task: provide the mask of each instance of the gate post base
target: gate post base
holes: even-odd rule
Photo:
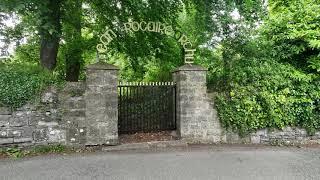
[[[181,139],[193,143],[214,143],[221,142],[221,130],[220,123],[217,116],[217,111],[214,109],[213,100],[209,98],[207,93],[206,78],[206,69],[200,66],[196,65],[191,65],[187,64],[182,66],[175,70],[173,74],[173,78],[176,83],[177,87],[176,94],[176,105],[177,107],[176,112],[177,132]]]
[[[112,65],[103,62],[99,62],[88,66],[86,70],[87,75],[86,86],[85,98],[86,106],[86,141],[85,145],[114,145],[118,144],[118,94],[117,90],[118,76],[118,68]]]

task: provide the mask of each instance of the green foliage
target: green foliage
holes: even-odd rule
[[[5,33],[13,39],[20,39],[26,35],[34,39],[39,39],[38,30],[46,35],[52,34],[58,36],[63,40],[59,47],[58,64],[55,72],[62,80],[69,73],[76,76],[77,69],[82,70],[85,65],[95,62],[96,54],[95,46],[99,40],[99,34],[104,33],[106,27],[113,29],[118,36],[109,46],[108,62],[120,66],[120,78],[125,81],[167,81],[171,79],[171,70],[183,64],[183,54],[179,45],[175,39],[159,34],[148,32],[125,33],[119,28],[129,19],[136,21],[160,21],[171,25],[176,29],[186,34],[198,48],[196,54],[196,62],[208,68],[208,83],[210,88],[221,93],[218,100],[217,104],[222,123],[226,128],[234,129],[243,134],[262,128],[282,128],[288,125],[305,127],[311,135],[315,130],[320,128],[319,113],[320,31],[320,4],[318,0],[294,0],[290,1],[276,0],[268,1],[268,12],[265,2],[260,0],[233,1],[163,0],[111,0],[107,2],[100,0],[93,0],[61,1],[61,19],[55,22],[62,25],[62,29],[52,21],[52,17],[44,16],[49,14],[48,3],[54,1],[26,0],[4,0],[0,6],[0,11],[17,13],[22,21],[16,29],[7,29]],[[40,69],[35,65],[25,67],[24,63],[38,64],[39,54],[40,41],[32,41],[28,40],[28,44],[20,46],[16,51],[15,62],[23,65],[5,65],[0,72],[0,103],[13,107],[20,106],[33,97],[45,86],[53,82],[56,78],[51,74]],[[80,74],[80,80],[85,78],[83,70]]]
[[[49,72],[36,65],[32,65],[24,63],[25,64],[18,64],[14,63],[8,64],[0,64],[0,106],[8,106],[14,108],[20,107],[20,106],[24,105],[27,101],[31,100],[38,94],[47,86],[54,83],[58,82],[52,73]]]
[[[36,147],[32,148],[31,153],[33,154],[37,154],[54,153],[62,153],[66,151],[67,150],[66,146],[59,144],[57,145],[51,145],[35,146]]]
[[[39,64],[39,56],[40,58],[39,49],[40,49],[39,44],[38,42],[29,42],[31,43],[20,45],[22,46],[17,47],[16,51],[15,49],[15,54],[14,59],[15,63],[24,63]]]
[[[20,158],[26,155],[27,153],[22,152],[22,150],[18,148],[13,148],[15,147],[11,148],[0,149],[0,154],[1,154],[11,157],[16,158]]]
[[[213,63],[215,71],[209,72],[209,83],[213,83],[215,87],[219,81],[224,81],[223,86],[218,90],[221,92],[217,99],[217,106],[222,124],[228,129],[232,129],[244,135],[262,128],[277,128],[281,129],[287,126],[298,126],[306,129],[311,134],[320,129],[320,123],[319,119],[320,113],[319,98],[320,100],[319,75],[319,58],[320,52],[318,46],[320,28],[319,19],[319,2],[314,0],[294,0],[289,3],[279,0],[271,0],[269,6],[270,11],[262,26],[257,30],[251,31],[240,25],[240,31],[235,32],[234,36],[230,36],[222,41],[221,46],[221,55],[215,63]],[[220,73],[213,73],[223,71],[223,76],[216,76]],[[216,77],[212,82],[212,77]]]
[[[316,129],[320,128],[319,116],[320,118],[319,105],[320,91],[318,79],[314,76],[297,70],[292,66],[288,64],[282,64],[272,60],[264,59],[260,60],[256,59],[251,59],[244,61],[240,61],[235,64],[233,68],[232,75],[231,90],[229,96],[221,95],[218,99],[218,110],[223,124],[226,128],[230,128],[237,131],[242,135],[262,128],[277,128],[281,129],[287,126],[298,126],[306,128],[310,134],[314,133]]]
[[[42,154],[57,153],[57,154],[66,152],[68,150],[66,146],[59,144],[57,145],[47,145],[35,146],[30,149],[24,149],[17,147],[0,148],[0,155],[6,156],[14,158],[21,158],[29,156],[33,156]]]
[[[273,47],[271,51],[273,57],[289,62],[297,67],[308,71],[313,70],[320,71],[320,2],[317,0],[294,0],[289,3],[285,3],[282,1],[274,0],[270,2],[271,9],[269,17],[262,28],[264,34]]]

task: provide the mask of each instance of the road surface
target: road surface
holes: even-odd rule
[[[320,180],[320,148],[292,148],[270,147],[245,147],[223,146],[200,146],[197,147],[178,149],[156,150],[140,152],[136,151],[118,152],[103,152],[84,154],[42,156],[15,160],[0,160],[0,179],[9,180],[35,180],[39,179],[58,180],[94,179],[109,180],[197,180],[302,180]]]

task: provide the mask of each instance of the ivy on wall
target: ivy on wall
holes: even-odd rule
[[[53,74],[46,71],[36,65],[18,64],[0,64],[0,106],[5,106],[13,108],[17,108],[23,106],[27,101],[31,100],[39,94],[43,88],[47,86],[56,82],[56,80],[53,75]]]
[[[288,64],[282,64],[272,60],[264,60],[252,59],[249,64],[240,61],[232,72],[232,78],[230,96],[222,95],[218,97],[217,106],[220,118],[224,127],[239,132],[241,136],[262,128],[277,128],[281,129],[287,126],[299,126],[305,128],[312,135],[316,130],[320,128],[320,106],[319,102],[320,96],[320,87],[316,77],[311,74],[306,74],[296,69],[292,66]]]

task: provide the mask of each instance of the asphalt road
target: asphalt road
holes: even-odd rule
[[[320,180],[320,148],[316,149],[294,148],[260,147],[216,147],[196,147],[184,149],[175,149],[139,152],[135,151],[125,152],[105,152],[86,154],[79,154],[60,156],[56,155],[36,157],[17,160],[0,160],[0,179],[11,180],[27,180],[48,179],[53,180],[57,179],[61,180],[86,179],[119,180],[156,180],[160,179],[169,180],[216,180],[278,180]]]

